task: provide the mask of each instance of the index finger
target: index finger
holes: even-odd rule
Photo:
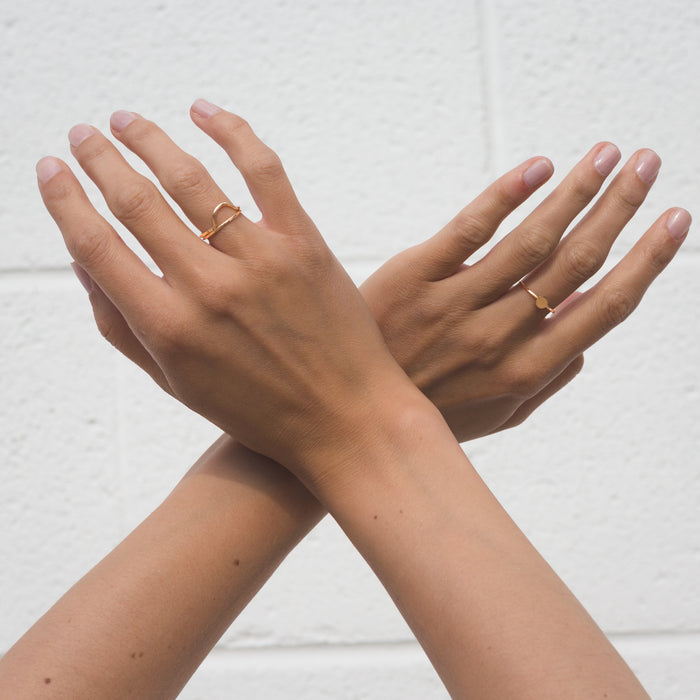
[[[109,223],[94,208],[74,174],[64,162],[54,157],[47,157],[40,160],[36,166],[39,189],[46,208],[57,224],[63,236],[66,246],[76,262],[83,267],[125,316],[128,320],[142,317],[144,296],[156,304],[165,303],[167,284],[149,270],[143,261],[128,247]]]

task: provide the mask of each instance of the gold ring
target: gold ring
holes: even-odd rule
[[[550,306],[548,301],[546,297],[539,295],[525,285],[525,283],[521,280],[519,283],[528,294],[534,298],[536,307],[541,310],[546,310],[551,313],[554,313],[555,309]]]
[[[203,241],[208,239],[226,225],[236,219],[241,213],[241,208],[234,205],[228,202],[222,202],[215,207],[212,214],[212,227],[200,234],[200,237]],[[219,223],[217,221],[217,213],[223,208],[231,209],[234,213],[225,220]]]

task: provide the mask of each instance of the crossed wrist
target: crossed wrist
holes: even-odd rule
[[[427,439],[431,441],[436,432],[445,434],[445,439],[454,440],[439,411],[407,378],[406,380],[377,385],[361,401],[350,407],[343,407],[343,429],[320,435],[304,448],[302,452],[286,464],[315,495],[327,507],[339,498],[344,498],[386,480],[391,481],[397,473],[409,468],[414,454]]]

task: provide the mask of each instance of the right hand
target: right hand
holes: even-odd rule
[[[542,181],[552,174],[545,159],[531,159],[497,180],[432,238],[393,257],[363,284],[361,290],[393,355],[414,382],[440,410],[460,442],[519,424],[544,402],[576,376],[583,364],[583,352],[629,315],[638,304],[647,288],[678,251],[691,220],[683,209],[667,210],[605,278],[581,295],[576,290],[602,266],[615,239],[643,201],[655,178],[661,159],[647,148],[635,153],[590,210],[562,241],[563,233],[593,198],[620,155],[612,143],[595,146],[540,206],[480,260],[468,266],[462,264],[492,237],[502,221],[534,191],[524,174],[533,166]],[[544,296],[557,311],[548,318],[518,281],[524,278],[527,287]]]

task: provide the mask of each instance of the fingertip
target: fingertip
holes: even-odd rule
[[[118,136],[127,126],[140,116],[136,113],[124,110],[118,110],[113,113],[110,118],[110,128],[113,133]]]
[[[652,185],[657,176],[662,164],[662,160],[656,152],[648,148],[638,150],[635,167],[635,171],[640,180],[647,185]]]
[[[672,238],[677,241],[683,241],[687,235],[692,221],[692,217],[688,211],[682,208],[674,208],[668,215],[666,221],[666,226],[669,233]]]
[[[82,123],[74,126],[70,129],[68,136],[71,147],[76,148],[88,138],[96,133],[96,130],[88,124]]]
[[[554,167],[551,161],[545,157],[539,157],[531,162],[521,176],[528,189],[533,190],[540,186],[550,178],[554,171]]]
[[[38,180],[41,184],[45,184],[52,178],[63,170],[63,165],[60,160],[52,156],[46,156],[39,160],[36,165],[36,172]]]
[[[617,146],[609,142],[602,142],[595,147],[597,150],[594,160],[594,167],[602,177],[606,177],[609,175],[621,159],[621,153]]]
[[[197,98],[191,106],[190,110],[191,116],[197,120],[205,120],[223,111],[220,107],[202,98]]]

